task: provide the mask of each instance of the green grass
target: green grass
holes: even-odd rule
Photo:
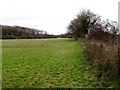
[[[57,88],[78,88],[97,87],[101,87],[101,85],[96,79],[93,74],[94,70],[84,70],[88,67],[90,67],[89,63],[85,59],[83,51],[84,51],[84,46],[80,45],[79,43],[72,39],[23,39],[25,40],[19,39],[21,40],[3,40],[2,59],[2,72],[3,78],[2,76],[3,82],[3,88],[28,88],[26,87],[35,88],[50,88],[48,87]]]

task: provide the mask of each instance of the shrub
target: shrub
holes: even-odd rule
[[[110,44],[102,42],[94,41],[95,40],[90,41],[92,40],[86,40],[85,38],[84,43],[86,46],[85,52],[87,60],[89,60],[92,65],[92,68],[95,68],[95,74],[101,82],[105,83],[111,80],[111,81],[117,79],[120,74],[120,48],[119,44],[115,45]]]

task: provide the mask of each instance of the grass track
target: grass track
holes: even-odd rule
[[[25,40],[19,39],[21,40],[3,40],[3,50],[2,57],[3,59],[2,64],[3,62],[2,68],[3,73],[2,71],[3,78],[2,76],[3,82],[3,88],[28,88],[26,87],[35,88],[47,88],[51,87],[55,88],[59,87],[60,88],[77,88],[96,87],[101,87],[101,85],[95,78],[92,70],[86,71],[85,72],[85,68],[90,66],[89,64],[84,57],[84,47],[74,40],[72,39],[24,39]]]

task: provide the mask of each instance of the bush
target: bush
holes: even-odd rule
[[[95,68],[95,76],[99,77],[98,78],[98,80],[99,80],[105,84],[107,82],[108,84],[108,81],[112,81],[116,79],[120,76],[120,48],[119,44],[115,45],[110,44],[102,42],[91,40],[93,41],[89,40],[85,40],[87,39],[83,40],[82,39],[82,43],[84,40],[84,43],[86,46],[85,52],[87,60],[90,60],[88,61],[92,64],[92,68]]]

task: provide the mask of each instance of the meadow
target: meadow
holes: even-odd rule
[[[84,49],[85,47],[81,44],[73,39],[16,39],[12,40],[3,40],[2,43],[2,78],[3,88],[51,88],[79,88],[102,87],[101,83],[98,81],[94,75],[94,69],[88,70],[86,69],[90,67],[92,67],[91,66],[84,56]]]

